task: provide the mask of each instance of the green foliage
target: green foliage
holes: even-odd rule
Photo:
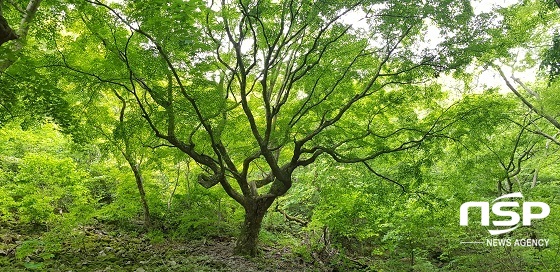
[[[236,232],[236,224],[241,218],[242,214],[239,214],[239,210],[233,202],[224,196],[222,192],[208,191],[197,185],[192,190],[175,195],[173,200],[175,204],[166,216],[166,220],[169,228],[173,230],[173,235],[178,238],[182,238],[199,239],[205,237],[219,237],[225,235],[230,235]]]
[[[389,271],[553,271],[559,262],[559,208],[558,129],[542,113],[556,120],[560,113],[560,37],[555,29],[560,21],[554,1],[526,0],[480,13],[466,0],[422,1],[227,1],[222,3],[203,1],[149,1],[43,1],[22,50],[0,46],[0,66],[7,60],[18,60],[0,73],[0,270],[141,270],[146,263],[155,271],[173,270],[200,271],[229,270],[228,262],[242,257],[195,255],[198,246],[232,247],[232,236],[240,235],[245,212],[270,207],[263,220],[260,241],[264,248],[253,270],[291,270],[278,264],[285,258],[306,265],[292,270]],[[550,238],[551,245],[544,248],[466,245],[461,241],[484,241],[490,237],[485,226],[459,227],[459,207],[466,201],[491,201],[500,194],[522,191],[526,201],[542,201],[551,206],[551,215],[529,227],[521,227],[506,236],[512,239],[534,237]],[[508,63],[525,74],[540,65],[536,80],[519,89],[538,108],[530,111],[515,97],[496,87],[482,92],[446,89],[439,77],[471,84],[477,76],[470,72]],[[25,1],[2,1],[1,12],[12,23],[24,15],[15,7],[25,7]],[[208,190],[197,184],[204,176],[217,183]],[[160,249],[165,252],[157,259],[150,255]],[[352,20],[364,14],[359,24]]]
[[[2,184],[3,198],[7,200],[2,203],[2,211],[12,219],[17,220],[23,223],[48,224],[53,223],[61,215],[89,202],[87,191],[83,186],[82,180],[86,178],[86,174],[80,170],[75,162],[64,154],[66,141],[53,127],[48,125],[34,130],[31,134],[13,126],[3,129],[2,141],[7,144],[3,145],[5,157],[2,171],[11,175],[5,175]]]
[[[560,34],[556,31],[552,39],[552,46],[545,51],[541,64],[541,69],[546,70],[550,82],[554,81],[560,73]]]

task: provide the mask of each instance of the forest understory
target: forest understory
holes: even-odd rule
[[[98,224],[94,226],[83,226],[73,230],[69,233],[57,234],[62,240],[56,251],[45,250],[44,243],[48,243],[49,237],[42,236],[43,233],[33,230],[31,226],[21,227],[3,224],[0,233],[0,270],[5,271],[94,271],[98,272],[121,271],[231,271],[235,272],[282,271],[339,271],[364,270],[371,261],[363,258],[359,261],[354,259],[342,258],[331,248],[307,255],[293,252],[291,246],[268,242],[261,246],[259,254],[255,257],[239,256],[234,253],[235,238],[230,236],[209,236],[196,240],[174,239],[167,237],[161,233],[157,236],[143,231],[141,225],[130,225],[126,228],[116,228],[110,225]],[[328,254],[325,250],[332,250]]]

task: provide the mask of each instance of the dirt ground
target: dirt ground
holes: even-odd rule
[[[127,233],[112,232],[92,227],[86,227],[77,231],[73,238],[68,240],[74,242],[58,244],[56,250],[52,250],[52,246],[48,240],[40,236],[31,239],[5,229],[0,231],[0,271],[94,271],[98,272],[113,271],[133,271],[137,272],[162,271],[237,271],[241,272],[264,271],[333,271],[321,264],[305,262],[302,258],[285,247],[275,246],[261,246],[261,252],[258,256],[253,258],[234,255],[233,250],[236,239],[229,237],[216,237],[191,241],[175,241],[163,240],[155,242],[142,235],[132,236]]]

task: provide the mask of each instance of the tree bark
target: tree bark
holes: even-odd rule
[[[149,207],[147,202],[143,184],[143,177],[140,171],[139,166],[132,161],[127,158],[127,160],[134,174],[135,179],[136,183],[140,196],[143,208],[144,218],[144,223],[147,228],[151,228],[151,218],[149,210]]]
[[[544,118],[548,121],[558,129],[560,129],[560,122],[553,117],[547,114],[541,110],[539,109],[531,103],[524,97],[520,93],[509,81],[502,70],[498,67],[496,66],[497,69],[500,75],[503,79],[510,90],[528,107],[540,116]],[[521,83],[522,88],[526,85],[523,85],[518,79],[514,78],[512,79],[518,83]]]
[[[27,6],[25,11],[25,15],[22,19],[19,25],[19,29],[15,31],[16,39],[15,37],[16,42],[12,50],[15,55],[21,52],[24,46],[31,23],[35,16],[42,0],[30,0]],[[17,59],[17,57],[11,57],[0,62],[0,73],[8,69]]]
[[[537,185],[538,175],[538,169],[534,169],[536,170],[534,171],[531,185],[531,188],[533,188]]]
[[[4,43],[8,41],[17,39],[18,37],[14,30],[11,28],[5,18],[0,13],[0,46]]]
[[[274,198],[261,199],[248,201],[244,207],[245,211],[245,218],[243,226],[241,228],[241,232],[234,249],[235,253],[240,255],[255,256],[257,255],[258,238],[264,216],[274,200]]]

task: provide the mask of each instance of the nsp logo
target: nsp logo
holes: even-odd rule
[[[512,227],[507,229],[499,229],[489,230],[491,235],[497,235],[506,233],[514,230],[519,227],[520,216],[517,212],[510,210],[502,210],[502,208],[514,208],[519,207],[519,203],[511,201],[509,202],[496,201],[507,198],[523,198],[522,193],[518,192],[501,196],[493,200],[492,210],[493,214],[502,217],[509,217],[510,220],[492,221],[493,226],[498,227]],[[542,219],[547,217],[550,212],[550,208],[548,204],[541,202],[523,202],[522,207],[522,212],[523,216],[522,223],[525,226],[530,226],[533,219]],[[460,226],[467,226],[469,218],[468,213],[470,207],[481,207],[481,219],[480,221],[482,226],[490,226],[490,203],[486,202],[466,202],[460,206]],[[540,213],[532,213],[532,208],[535,207],[540,208]]]

